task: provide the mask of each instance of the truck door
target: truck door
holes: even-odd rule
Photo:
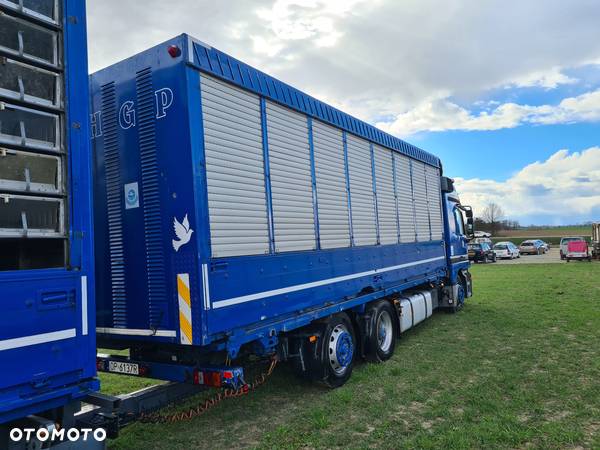
[[[467,253],[467,244],[468,240],[466,235],[465,222],[462,210],[457,203],[450,201],[448,203],[448,213],[449,243],[448,241],[450,263],[453,264],[460,263],[468,260]]]

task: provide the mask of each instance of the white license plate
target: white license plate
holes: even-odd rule
[[[139,365],[134,363],[130,363],[114,361],[109,361],[109,369],[108,367],[109,372],[125,374],[132,375],[139,375]]]

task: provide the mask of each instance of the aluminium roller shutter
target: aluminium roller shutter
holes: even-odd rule
[[[321,248],[325,249],[345,247],[350,247],[350,231],[344,153],[343,136],[342,131],[338,129],[315,120],[312,125],[317,193],[320,240]]]
[[[270,175],[271,185],[275,247],[276,251],[312,250],[316,248],[310,152],[307,117],[301,114],[267,101],[266,106]]]
[[[377,243],[377,235],[373,186],[371,155],[369,142],[349,134],[347,134],[348,167],[350,183],[351,205],[352,227],[354,239],[354,244],[358,246],[365,245],[373,245]]]
[[[393,162],[392,151],[378,146],[374,146],[375,177],[376,181],[377,203],[378,220],[380,239],[380,244],[393,244],[398,243],[398,225],[394,184],[393,169]]]
[[[430,241],[431,239],[429,219],[429,213],[425,169],[425,164],[421,162],[412,160],[411,162],[412,168],[413,195],[415,211],[416,226],[417,242]]]
[[[443,223],[441,205],[441,185],[439,169],[426,164],[425,168],[426,172],[427,192],[431,229],[431,236],[432,240],[441,240],[443,236]]]
[[[202,110],[203,116],[210,225],[212,257],[264,254],[269,252],[269,238],[265,191],[260,103],[258,96],[245,91],[203,74],[201,78]]]
[[[410,160],[408,157],[395,153],[394,159],[396,178],[396,184],[397,206],[400,230],[400,243],[415,242],[416,236],[415,219],[412,186]]]

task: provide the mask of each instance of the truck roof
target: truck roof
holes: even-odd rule
[[[182,59],[195,68],[243,88],[254,92],[267,98],[326,123],[330,124],[373,142],[435,167],[442,169],[442,164],[438,157],[381,130],[370,124],[341,111],[281,81],[240,61],[213,47],[186,34],[182,34],[141,53],[148,54],[153,54],[159,49],[165,49],[172,45],[176,45],[182,50]],[[108,68],[112,70],[123,63],[140,55],[136,55]],[[102,69],[91,76],[101,78],[106,69]]]

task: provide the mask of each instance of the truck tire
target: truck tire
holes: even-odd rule
[[[383,300],[375,303],[370,306],[368,312],[370,316],[370,321],[368,329],[371,330],[366,337],[366,344],[365,353],[367,361],[379,363],[383,362],[391,358],[395,350],[397,335],[397,314],[395,310],[388,301]]]
[[[318,334],[320,338],[312,349],[306,355],[307,370],[303,375],[314,381],[320,382],[330,387],[335,388],[343,385],[351,377],[357,350],[357,341],[355,331],[351,321],[346,313],[342,313],[332,316],[319,326]]]
[[[458,312],[463,309],[466,295],[466,289],[464,284],[465,282],[461,279],[458,284],[458,292],[457,299],[455,299],[454,305],[448,309],[448,313],[454,314]]]

